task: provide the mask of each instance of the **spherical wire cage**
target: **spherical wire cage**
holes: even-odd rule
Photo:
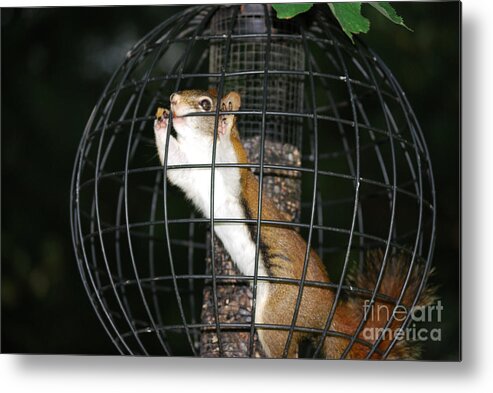
[[[243,144],[249,156],[248,166],[261,181],[260,192],[269,196],[286,217],[284,224],[294,227],[323,260],[332,279],[329,287],[336,295],[334,308],[340,299],[362,294],[372,301],[379,296],[378,285],[370,292],[345,284],[350,267],[365,270],[364,261],[369,250],[382,250],[382,255],[401,253],[408,255],[409,272],[417,263],[424,266],[414,298],[415,304],[425,286],[433,252],[435,236],[435,196],[431,164],[424,137],[405,94],[384,62],[358,39],[353,45],[330,15],[327,7],[314,7],[308,14],[286,21],[278,20],[268,4],[192,6],[162,22],[129,50],[122,64],[113,74],[89,118],[76,156],[71,189],[71,220],[73,240],[80,275],[92,305],[107,334],[121,354],[184,356],[262,356],[254,332],[263,327],[252,321],[253,283],[265,278],[241,275],[213,232],[214,225],[229,220],[218,217],[204,218],[196,213],[181,191],[165,182],[167,171],[181,169],[162,165],[157,158],[153,130],[154,114],[158,106],[170,107],[169,95],[178,90],[216,88],[219,97],[233,90],[241,93],[242,105],[236,116]],[[301,286],[326,284],[302,279],[290,284]],[[357,331],[346,337],[352,346],[363,327],[364,320]],[[319,355],[310,347],[299,353],[303,358]],[[291,325],[272,327],[292,332],[298,329],[294,321]],[[321,338],[335,333],[328,328],[318,331]],[[256,218],[250,225],[261,226],[270,224]],[[368,343],[369,352],[377,350],[377,343]],[[222,166],[212,160],[212,169]],[[214,169],[210,181],[214,187]]]

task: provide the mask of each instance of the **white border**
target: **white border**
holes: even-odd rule
[[[49,388],[51,392],[121,392],[195,391],[200,393],[230,391],[294,391],[304,393],[316,388],[323,392],[357,390],[362,392],[431,391],[465,392],[482,391],[492,387],[491,365],[493,357],[493,342],[490,332],[493,327],[493,310],[490,303],[493,274],[493,261],[491,257],[493,217],[493,126],[492,94],[493,64],[492,59],[493,17],[492,2],[481,0],[463,0],[463,201],[463,363],[394,362],[291,361],[212,359],[101,357],[79,356],[40,356],[0,355],[0,390],[6,392],[41,392]],[[132,2],[53,1],[44,3],[32,1],[2,1],[0,6],[136,4]],[[164,4],[156,1],[145,1],[144,4]],[[193,2],[179,1],[183,4]]]

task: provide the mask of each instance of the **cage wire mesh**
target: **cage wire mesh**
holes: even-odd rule
[[[367,250],[377,249],[409,255],[409,271],[417,263],[425,265],[414,300],[415,304],[424,287],[433,252],[435,233],[435,194],[430,159],[420,127],[402,89],[383,61],[360,41],[352,44],[324,9],[316,7],[305,17],[283,22],[275,18],[268,4],[193,6],[163,22],[144,37],[130,51],[105,88],[88,121],[77,154],[72,183],[71,221],[74,247],[82,280],[96,314],[120,354],[215,356],[264,356],[254,333],[262,327],[252,321],[252,277],[242,276],[212,231],[215,218],[205,219],[195,214],[181,192],[163,182],[167,169],[156,157],[153,136],[154,113],[158,105],[169,107],[169,95],[176,90],[216,88],[220,95],[235,89],[242,96],[242,106],[237,115],[240,133],[253,171],[261,181],[263,191],[286,216],[286,223],[295,227],[318,253],[331,276],[335,300],[363,294],[372,300],[379,296],[378,284],[371,294],[345,284],[346,272],[355,263],[361,270]],[[294,332],[298,327],[294,324],[274,328]],[[328,328],[316,331],[323,337],[336,333]],[[347,338],[352,346],[363,326]],[[315,350],[306,349],[300,356],[318,356]],[[369,353],[377,351],[377,343],[368,343]],[[297,285],[318,285],[301,279]],[[267,225],[258,219],[257,225]]]

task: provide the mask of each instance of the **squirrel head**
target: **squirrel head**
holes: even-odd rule
[[[170,108],[173,115],[173,124],[176,131],[180,138],[195,137],[206,137],[212,141],[214,134],[214,128],[216,123],[215,114],[218,101],[215,89],[211,89],[207,91],[203,90],[186,90],[173,93],[170,97]],[[233,91],[225,95],[220,101],[220,111],[237,111],[240,107],[241,103],[241,99],[238,93]],[[219,114],[218,125],[218,133],[220,136],[225,135],[232,131],[235,121],[235,115],[223,115]]]

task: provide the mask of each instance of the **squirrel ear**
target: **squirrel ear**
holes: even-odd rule
[[[233,91],[223,97],[222,101],[223,105],[225,105],[227,111],[238,111],[241,105],[241,100],[240,96],[237,92]]]
[[[217,97],[217,89],[215,88],[210,88],[207,90],[209,94],[213,97]]]

